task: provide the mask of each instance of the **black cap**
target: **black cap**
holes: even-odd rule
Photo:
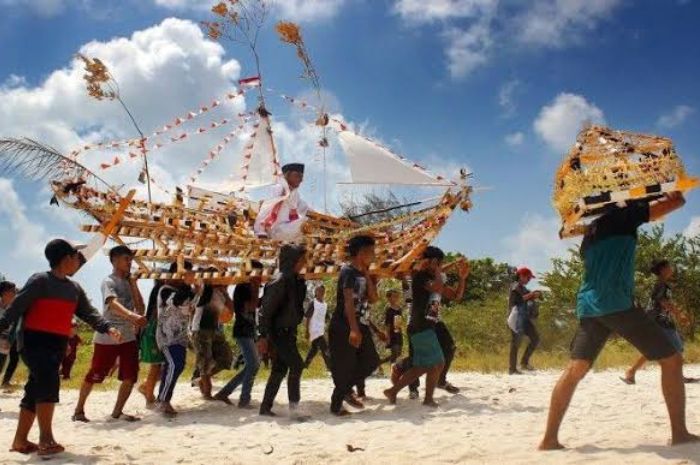
[[[4,293],[9,291],[16,290],[16,286],[13,282],[7,281],[0,281],[0,294]]]
[[[79,254],[79,250],[69,242],[63,239],[52,239],[46,246],[44,252],[51,268],[54,268],[59,265],[62,259],[68,256]]]
[[[134,252],[125,245],[118,245],[109,250],[109,255],[110,261],[117,257],[126,255],[133,256]]]
[[[290,163],[283,166],[282,167],[282,173],[285,174],[288,172],[292,172],[294,171],[303,174],[305,166],[301,163]]]

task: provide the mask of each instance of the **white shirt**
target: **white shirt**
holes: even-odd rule
[[[280,178],[279,182],[273,189],[272,198],[263,202],[255,222],[254,231],[256,235],[269,235],[273,239],[294,242],[301,236],[301,225],[305,222],[307,213],[309,209],[307,204],[302,200],[298,189],[291,189],[284,178]],[[265,229],[265,224],[268,220],[276,211],[276,218],[270,223],[269,232]],[[289,217],[295,213],[296,211],[296,216]]]
[[[325,331],[325,322],[327,310],[327,304],[324,302],[320,302],[314,298],[313,303],[314,310],[309,323],[309,330],[310,340],[312,341],[324,335]]]

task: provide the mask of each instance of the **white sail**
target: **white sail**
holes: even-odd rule
[[[352,178],[352,184],[392,184],[438,186],[450,186],[454,184],[441,177],[431,175],[421,168],[407,160],[403,159],[386,149],[367,139],[348,130],[340,130],[338,136],[342,147],[347,156]]]
[[[234,190],[238,187],[257,187],[270,185],[276,183],[275,172],[275,152],[269,118],[261,118],[249,140],[245,143],[242,155],[242,166],[233,178],[233,182]]]

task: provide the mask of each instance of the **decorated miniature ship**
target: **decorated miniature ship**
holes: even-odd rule
[[[583,234],[587,222],[623,201],[653,201],[670,192],[685,192],[700,185],[700,179],[688,175],[670,139],[662,137],[615,130],[600,126],[590,126],[582,130],[556,173],[553,203],[562,220],[561,238]]]
[[[199,108],[170,120],[148,135],[139,130],[140,138],[87,144],[65,155],[32,139],[0,138],[0,169],[49,180],[54,194],[53,201],[84,212],[93,222],[82,226],[82,231],[95,234],[87,255],[98,250],[109,239],[135,249],[136,277],[140,279],[170,279],[184,277],[186,261],[195,265],[194,277],[211,283],[230,284],[245,282],[255,275],[267,277],[273,273],[281,242],[255,235],[253,227],[261,205],[244,194],[248,189],[276,183],[282,174],[269,113],[254,41],[249,44],[258,64],[258,75],[239,80],[239,87]],[[389,276],[409,270],[424,249],[438,234],[456,208],[470,210],[472,188],[467,184],[468,176],[463,170],[455,181],[434,175],[353,130],[351,125],[299,99],[281,96],[290,104],[317,112],[313,123],[320,131],[318,146],[323,150],[336,140],[346,154],[353,184],[372,184],[439,187],[444,191],[439,198],[423,203],[416,210],[402,209],[401,214],[385,221],[366,224],[317,212],[309,212],[301,241],[308,249],[308,266],[302,273],[309,279],[318,279],[335,274],[346,257],[345,246],[348,238],[359,233],[372,235],[377,241],[376,260],[371,269],[378,275]],[[150,187],[155,183],[148,170],[148,156],[164,147],[208,132],[222,126],[233,128],[219,144],[209,150],[186,187],[158,186],[171,193],[172,201],[168,203],[152,201]],[[105,171],[120,163],[144,163],[139,181],[148,185],[148,199],[137,199],[135,186],[112,186],[81,163],[80,158],[86,151],[122,151],[99,168]],[[243,162],[225,192],[216,192],[197,186],[197,178],[240,132],[249,135],[240,158]],[[254,15],[242,23],[239,2],[230,2],[229,7],[218,5],[213,11],[223,20],[206,24],[213,39],[225,34],[227,26],[242,28],[261,23],[265,17],[265,2],[250,2],[260,8],[259,14],[252,7],[244,11]],[[99,99],[120,99],[117,87],[106,65],[98,59],[79,56],[85,64],[89,96]],[[310,81],[319,90],[318,77],[310,62],[298,27],[291,23],[280,23],[277,28],[284,42],[294,45]],[[234,115],[225,114],[209,123],[196,126],[200,116],[232,108],[222,103],[244,98],[248,91],[258,91],[256,111]],[[265,264],[262,270],[251,267],[253,259]],[[179,264],[175,273],[165,271],[172,262]]]

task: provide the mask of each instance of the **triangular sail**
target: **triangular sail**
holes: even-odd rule
[[[250,188],[270,185],[276,182],[277,171],[276,166],[277,163],[269,118],[264,117],[256,124],[255,129],[250,138],[245,145],[242,154],[242,168],[233,178],[234,186]]]
[[[338,134],[340,143],[347,156],[352,178],[352,183],[359,184],[391,184],[437,186],[449,186],[454,185],[447,180],[438,176],[433,176],[418,166],[392,153],[388,150],[367,139],[348,130],[341,130]]]

